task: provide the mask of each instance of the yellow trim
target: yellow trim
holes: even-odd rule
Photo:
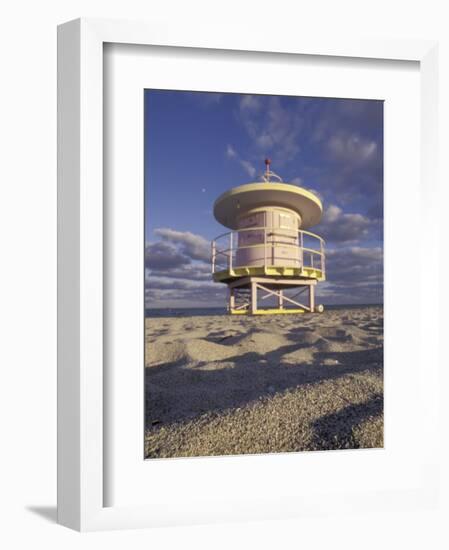
[[[258,315],[281,314],[295,314],[303,313],[307,312],[303,309],[292,308],[290,309],[276,309],[257,309],[254,315]],[[231,309],[230,312],[231,315],[249,315],[251,314],[250,310],[239,310]]]
[[[214,282],[225,282],[229,280],[247,276],[265,276],[300,277],[310,279],[315,279],[318,281],[324,281],[325,277],[320,269],[308,267],[299,268],[279,266],[271,266],[261,267],[241,267],[230,270],[217,271],[213,274]],[[287,278],[285,282],[289,282]]]

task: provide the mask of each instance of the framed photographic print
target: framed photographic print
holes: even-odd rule
[[[86,530],[328,514],[332,510],[418,508],[435,502],[438,486],[431,467],[438,462],[435,433],[437,373],[436,327],[426,322],[438,299],[438,280],[428,272],[437,262],[435,207],[436,84],[436,44],[413,41],[322,41],[273,36],[269,49],[256,34],[229,38],[222,28],[194,40],[187,29],[162,30],[151,24],[79,19],[59,27],[59,202],[58,511],[60,524]],[[418,429],[423,434],[421,447],[415,448],[413,434]]]
[[[383,232],[383,101],[160,90],[145,90],[145,284],[145,458],[247,454],[383,447]],[[289,179],[282,178],[275,170],[289,172]],[[314,190],[306,184],[313,179]],[[230,179],[241,183],[229,186]]]

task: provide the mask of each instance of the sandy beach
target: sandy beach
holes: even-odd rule
[[[374,306],[325,311],[321,314],[270,316],[233,316],[163,317],[146,319],[146,424],[145,449],[147,458],[156,458],[246,454],[336,449],[374,448],[383,446],[383,308]]]

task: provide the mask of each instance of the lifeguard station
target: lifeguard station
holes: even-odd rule
[[[231,189],[220,196],[214,203],[214,215],[217,221],[231,230],[217,237],[212,243],[212,273],[214,281],[228,285],[228,311],[232,314],[278,314],[323,311],[323,306],[315,307],[315,287],[317,282],[325,280],[324,239],[306,230],[319,223],[322,215],[322,205],[320,199],[313,193],[299,186],[286,183],[270,169],[271,160],[265,159],[266,169],[260,182],[245,184]],[[259,307],[261,303],[271,297],[275,299],[275,307]],[[301,303],[298,299],[304,293],[308,293],[308,304]],[[285,289],[298,289],[292,297],[285,295]]]

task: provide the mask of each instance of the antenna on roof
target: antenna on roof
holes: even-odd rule
[[[271,161],[271,159],[267,158],[265,158],[266,172],[266,176],[269,177]]]
[[[263,175],[262,176],[263,181],[267,183],[270,183],[272,177],[280,181],[278,182],[283,182],[282,178],[278,175],[270,170],[271,163],[271,159],[269,158],[265,158],[265,161],[266,169]]]

